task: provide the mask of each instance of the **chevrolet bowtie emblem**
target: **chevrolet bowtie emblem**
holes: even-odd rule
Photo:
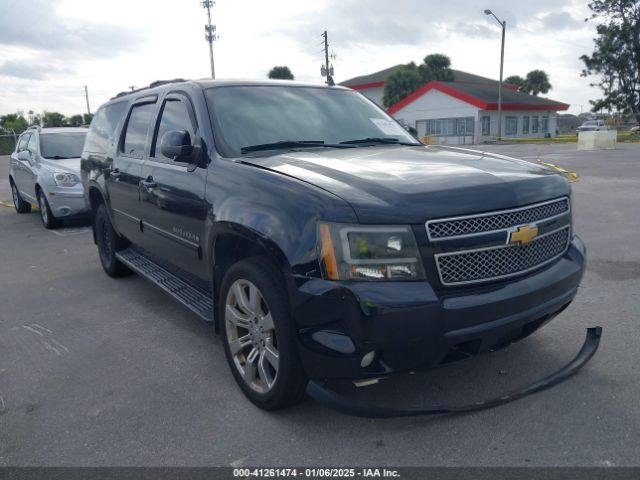
[[[535,239],[538,234],[538,227],[534,226],[523,226],[518,228],[515,230],[510,232],[509,239],[508,243],[529,244]]]

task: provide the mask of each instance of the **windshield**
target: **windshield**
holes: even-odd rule
[[[388,139],[420,145],[398,123],[379,108],[354,91],[328,88],[283,86],[227,86],[206,89],[206,98],[212,114],[218,149],[224,157],[239,157],[243,148],[277,142],[323,142],[327,144],[337,144],[347,141],[367,139]],[[294,148],[296,146],[284,144],[273,148]]]
[[[76,132],[72,133],[49,133],[40,135],[40,149],[42,157],[50,159],[56,159],[75,158],[80,157],[82,152],[86,135],[86,132]]]
[[[582,125],[587,126],[596,126],[600,123],[597,121],[587,121]]]

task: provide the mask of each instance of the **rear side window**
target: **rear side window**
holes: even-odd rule
[[[155,109],[155,103],[146,103],[144,104],[134,105],[129,116],[123,142],[123,146],[122,150],[124,154],[135,156],[143,156],[145,148],[146,140],[150,124],[152,120]]]
[[[174,98],[166,100],[163,108],[160,122],[156,136],[154,152],[153,156],[163,159],[170,160],[162,155],[160,146],[162,137],[165,133],[171,130],[186,130],[189,134],[192,142],[193,142],[195,134],[192,122],[189,113],[187,105],[184,101]]]
[[[99,153],[105,153],[110,145],[114,141],[115,135],[115,130],[125,110],[127,102],[119,102],[100,108],[96,113],[92,121],[85,145],[85,150],[90,152]]]

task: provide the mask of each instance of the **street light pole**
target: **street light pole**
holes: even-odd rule
[[[506,25],[506,21],[502,21],[490,10],[488,9],[483,12],[487,15],[492,15],[501,26],[502,30],[501,37],[501,50],[500,69],[500,73],[498,89],[498,139],[500,142],[502,135],[502,89],[503,77],[504,55],[505,39]]]

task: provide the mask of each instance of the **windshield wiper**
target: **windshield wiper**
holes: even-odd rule
[[[301,148],[323,147],[330,148],[346,148],[351,145],[337,144],[328,144],[321,140],[285,140],[270,143],[260,144],[242,147],[240,150],[242,154],[252,152],[276,149]]]
[[[402,142],[395,138],[381,137],[370,137],[368,138],[349,140],[341,142],[339,143],[349,145],[372,144],[386,144],[405,145],[414,146],[421,145],[418,143]]]
[[[44,158],[51,159],[56,159],[54,160],[63,159],[77,158],[75,157],[71,157],[55,155],[55,156],[46,157]]]

